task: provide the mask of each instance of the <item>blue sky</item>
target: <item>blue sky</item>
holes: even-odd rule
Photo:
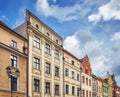
[[[100,76],[104,76],[108,70],[112,75],[113,72],[116,76],[116,79],[118,84],[120,85],[120,32],[120,0],[1,0],[0,3],[0,20],[4,21],[9,27],[13,29],[14,28],[25,21],[25,9],[28,9],[54,30],[61,36],[63,37],[63,42],[64,48],[68,50],[79,58],[85,57],[86,53],[89,57],[91,64],[93,73]]]

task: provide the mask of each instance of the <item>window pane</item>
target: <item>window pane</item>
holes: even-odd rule
[[[17,78],[13,77],[11,77],[11,91],[17,91]]]
[[[34,37],[34,45],[36,48],[40,48],[40,39],[36,37]]]
[[[75,91],[75,89],[73,85],[72,87],[72,95],[74,95]]]
[[[49,94],[50,94],[50,83],[48,82],[46,82],[46,93]]]
[[[11,57],[11,66],[17,68],[17,57],[13,55],[11,55],[10,59]]]
[[[50,71],[50,64],[48,63],[46,63],[46,73],[48,73],[49,75]]]
[[[66,67],[65,72],[65,76],[69,76],[69,71]]]
[[[11,45],[13,48],[17,48],[17,42],[13,40],[11,40]]]
[[[35,79],[34,80],[34,91],[37,91],[38,93],[39,89],[39,80]]]
[[[55,85],[55,95],[59,95],[59,85]]]
[[[55,67],[55,76],[57,76],[58,78],[59,74],[59,68],[57,67]]]
[[[66,85],[66,94],[69,94],[69,85]]]
[[[75,76],[74,71],[72,71],[72,77],[74,80]]]
[[[50,45],[46,43],[46,53],[50,54]]]
[[[57,50],[55,50],[55,58],[59,59],[59,51]]]
[[[39,59],[34,57],[34,68],[39,70],[40,68],[40,60]]]

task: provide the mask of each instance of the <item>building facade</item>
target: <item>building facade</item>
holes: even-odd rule
[[[103,90],[102,83],[102,79],[99,77],[97,77],[97,96],[95,97],[103,97]]]
[[[103,79],[102,84],[102,88],[103,92],[102,90],[103,94],[103,97],[108,97],[108,80],[107,79]]]
[[[13,30],[10,29],[7,25],[0,21],[0,55],[1,53],[0,62],[0,97],[120,97],[120,87],[116,86],[115,75],[110,75],[109,73],[104,77],[103,78],[92,75],[92,70],[91,68],[89,59],[87,55],[83,58],[79,59],[72,54],[68,51],[63,48],[63,41],[61,37],[54,31],[28,10],[26,10],[26,19],[25,23],[22,24]]]
[[[97,97],[97,75],[96,77],[93,73],[92,78],[92,97]]]
[[[0,53],[1,57],[0,55],[0,97],[27,97],[27,72],[26,74],[27,70],[27,40],[23,37],[19,35],[14,31],[12,30],[6,25],[1,21],[0,22]]]
[[[29,63],[28,70],[29,76],[28,81],[29,87],[28,85],[29,93],[29,97],[63,97],[63,59],[62,42],[62,38],[55,32],[45,24],[29,11],[27,9],[26,16],[26,23],[24,23],[16,29],[19,32],[17,33],[23,32],[27,34],[25,35],[23,35],[28,37],[29,53],[29,58],[28,65]],[[19,31],[19,29],[25,30],[23,31]],[[25,31],[27,32],[24,32]]]
[[[118,86],[117,85],[116,96],[116,97],[120,97],[120,87]]]
[[[80,92],[81,88],[81,79],[82,69],[81,71],[82,66],[80,60],[73,55],[69,52],[66,50],[64,50],[64,65],[63,63],[64,67],[64,97],[81,97],[81,90]]]
[[[82,97],[92,97],[92,72],[89,60],[88,56],[86,55],[84,58],[80,59],[80,60],[82,64]]]

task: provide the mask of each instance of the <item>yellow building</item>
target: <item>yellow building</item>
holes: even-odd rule
[[[65,93],[64,97],[81,97],[80,88],[81,90],[81,82],[80,84],[81,80],[81,69],[79,69],[83,67],[82,66],[80,60],[73,55],[69,52],[66,50],[64,50],[64,95]]]
[[[17,33],[23,33],[21,32],[27,33],[23,35],[28,37],[29,53],[29,58],[28,64],[29,64],[28,68],[29,70],[28,72],[29,76],[28,80],[29,84],[28,88],[29,90],[29,97],[63,97],[63,59],[62,42],[62,38],[54,31],[50,28],[34,15],[29,11],[27,10],[26,14],[27,18],[27,21],[15,29],[19,32]],[[19,30],[20,29],[22,30]]]
[[[14,31],[12,30],[1,21],[0,22],[0,97],[27,97],[27,73],[26,75],[27,67],[27,40],[23,37],[19,35]]]

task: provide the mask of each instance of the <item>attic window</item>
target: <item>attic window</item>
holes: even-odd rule
[[[58,43],[58,40],[56,38],[56,43]]]
[[[72,65],[74,65],[74,61],[73,60],[71,61]]]
[[[47,35],[49,38],[49,33],[47,31]]]
[[[36,25],[35,25],[38,30],[39,28],[38,24],[37,23]]]

